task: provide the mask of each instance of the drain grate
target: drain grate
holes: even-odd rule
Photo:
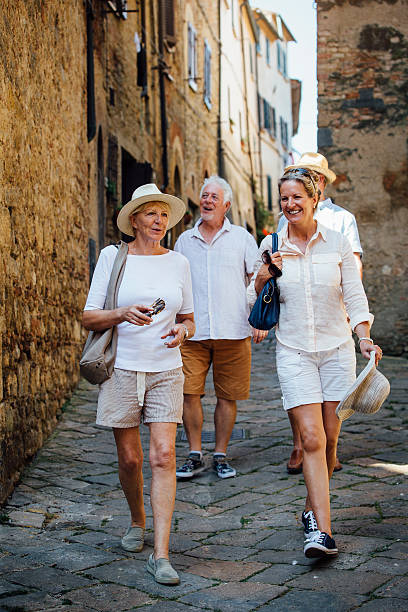
[[[231,435],[231,440],[242,440],[246,439],[246,433],[244,429],[240,428],[234,428]],[[207,431],[203,430],[201,438],[202,438],[202,442],[215,442],[215,430]],[[187,436],[185,430],[181,429],[178,433],[177,431],[176,441],[179,442],[187,441]]]

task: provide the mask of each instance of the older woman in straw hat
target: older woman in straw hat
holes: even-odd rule
[[[285,409],[290,411],[301,435],[304,454],[303,470],[307,491],[305,510],[302,515],[305,537],[304,552],[307,557],[332,556],[338,552],[331,530],[329,484],[336,458],[337,443],[341,424],[336,415],[336,407],[355,380],[355,352],[350,325],[359,338],[362,355],[367,358],[375,350],[377,363],[382,354],[380,347],[374,345],[370,337],[370,329],[373,318],[368,309],[368,304],[349,241],[340,233],[326,227],[313,217],[320,196],[315,174],[308,170],[295,168],[285,173],[279,183],[282,211],[289,223],[278,233],[279,251],[271,255],[272,262],[283,270],[277,281],[280,293],[280,313],[276,332],[277,346],[276,350],[277,370],[282,390]],[[271,275],[268,266],[262,263],[262,253],[271,248],[271,236],[262,241],[248,293],[249,301],[253,302]]]
[[[112,245],[101,250],[83,315],[83,324],[89,330],[100,331],[116,325],[118,338],[116,359],[113,375],[100,386],[97,414],[97,424],[112,427],[118,454],[119,478],[130,509],[131,522],[121,541],[125,551],[142,551],[144,541],[145,519],[142,467],[143,457],[139,429],[141,419],[150,429],[150,445],[149,458],[152,471],[151,500],[154,526],[154,553],[149,557],[147,568],[157,582],[164,584],[178,584],[180,579],[168,560],[169,539],[176,487],[175,440],[177,424],[182,422],[183,389],[182,363],[179,347],[187,337],[192,337],[195,332],[190,271],[188,260],[180,254],[162,247],[160,242],[168,229],[180,221],[185,211],[185,204],[176,197],[161,193],[154,183],[137,188],[131,199],[120,211],[117,222],[119,230],[135,238],[129,243],[125,269],[118,293],[117,306],[114,310],[104,310],[107,288],[117,249]]]

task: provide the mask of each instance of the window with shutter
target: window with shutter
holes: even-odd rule
[[[204,46],[204,101],[208,109],[210,110],[212,105],[211,104],[211,49],[207,41],[205,39]]]
[[[191,23],[188,23],[188,78],[190,87],[195,91],[197,91],[197,84],[196,80],[197,76],[197,34],[194,28]]]
[[[167,42],[171,45],[176,45],[175,15],[174,4],[174,0],[161,0],[162,21],[163,27],[163,35]]]
[[[275,108],[271,108],[272,116],[272,133],[274,137],[275,139],[277,134],[276,129],[276,113]]]
[[[270,175],[267,175],[267,204],[268,210],[272,211],[272,180]]]

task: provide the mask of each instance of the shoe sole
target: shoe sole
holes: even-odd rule
[[[157,583],[167,585],[177,585],[180,583],[180,579],[178,578],[161,579],[159,580],[156,578],[155,571],[148,563],[146,566],[147,571],[152,575]]]
[[[197,475],[198,474],[202,473],[206,469],[204,465],[203,467],[198,469],[193,472],[195,473],[177,473],[176,471],[176,477],[180,479],[190,479]]]
[[[308,558],[319,558],[329,556],[334,556],[338,554],[338,549],[334,549],[332,550],[315,544],[311,547],[304,551],[305,556]]]
[[[332,470],[335,472],[338,472],[342,470],[343,468],[343,466],[339,466],[341,467],[336,467]]]
[[[142,551],[144,546],[144,542],[137,548],[127,546],[125,543],[124,545],[121,541],[121,548],[128,552],[140,552]]]
[[[236,472],[233,474],[220,474],[214,470],[214,471],[217,475],[219,478],[224,479],[231,478],[236,476]]]

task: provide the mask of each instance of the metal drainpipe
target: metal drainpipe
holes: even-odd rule
[[[256,197],[255,181],[254,170],[254,166],[252,157],[251,142],[249,126],[248,107],[247,79],[245,57],[244,41],[243,30],[243,20],[242,11],[244,5],[245,7],[246,3],[245,1],[240,4],[240,21],[241,43],[242,57],[243,65],[244,87],[244,91],[246,110],[246,120],[248,139],[248,148],[250,161],[251,175],[251,189],[253,197],[253,203],[255,222],[257,222]]]
[[[218,48],[219,54],[218,58],[219,70],[219,79],[218,94],[219,108],[218,112],[217,133],[217,146],[218,168],[218,175],[224,178],[223,149],[221,135],[221,75],[222,53],[221,30],[221,0],[218,0],[218,16],[219,22],[218,33],[219,41]]]
[[[159,55],[158,62],[159,80],[160,102],[161,133],[162,145],[162,161],[163,183],[161,188],[163,192],[167,187],[169,183],[168,170],[167,143],[167,125],[166,106],[165,93],[164,70],[164,58],[163,31],[163,24],[162,3],[159,6]]]

